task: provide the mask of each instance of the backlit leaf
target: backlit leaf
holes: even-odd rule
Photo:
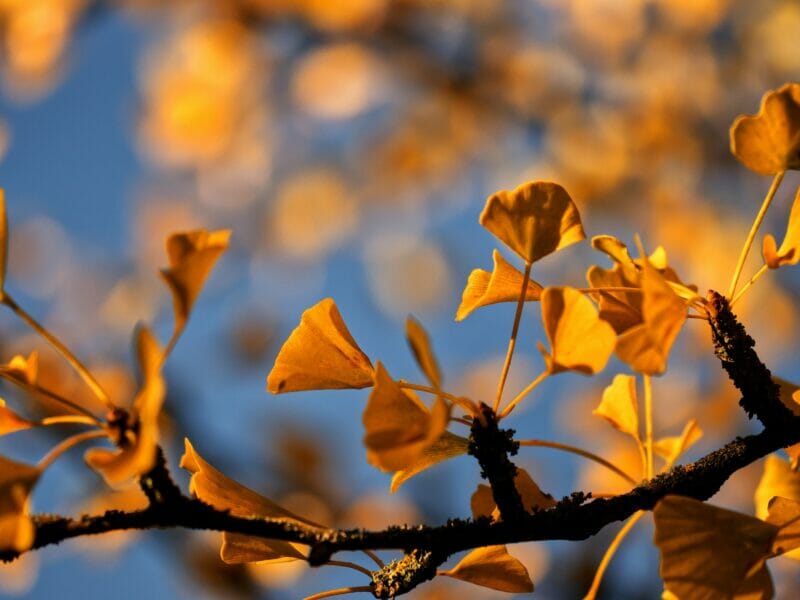
[[[376,370],[375,383],[362,418],[365,429],[364,443],[367,449],[367,458],[370,463],[385,471],[399,471],[409,468],[419,460],[425,450],[433,445],[445,431],[449,420],[449,408],[442,398],[437,398],[430,412],[411,390],[404,390],[394,381],[379,361]]]
[[[614,349],[616,335],[611,325],[599,318],[597,310],[591,301],[578,290],[568,287],[548,287],[543,291],[541,299],[544,327],[551,346],[550,355],[540,346],[546,362],[548,370],[551,374],[571,370],[590,375],[603,369]]]
[[[27,358],[21,355],[15,355],[6,365],[0,365],[0,374],[28,385],[33,385],[37,382],[39,360],[37,351],[32,351]]]
[[[325,389],[365,388],[373,385],[374,370],[370,361],[353,339],[332,299],[326,298],[307,310],[302,314],[299,326],[293,331],[280,350],[267,380],[267,389],[273,393]]]
[[[771,551],[773,555],[781,555],[785,554],[796,559],[800,558],[798,551],[800,547],[800,502],[796,499],[791,499],[778,496],[773,498],[768,504],[768,513],[765,520],[779,528],[778,534],[775,538]]]
[[[762,520],[766,519],[769,511],[769,504],[772,498],[779,496],[793,500],[800,501],[800,474],[791,469],[789,462],[772,453],[765,459],[763,473],[754,494],[755,510],[755,515]]]
[[[36,426],[36,423],[23,418],[7,407],[4,400],[0,399],[0,436],[22,430],[28,429]]]
[[[545,256],[584,239],[585,235],[578,211],[568,193],[560,185],[551,182],[535,181],[521,185],[512,191],[500,191],[490,196],[480,217],[480,223],[528,263],[532,263]]]
[[[439,389],[441,385],[441,373],[430,343],[429,337],[420,323],[409,316],[406,322],[406,336],[417,363],[427,378],[435,388]]]
[[[665,496],[654,508],[655,533],[654,542],[659,549],[661,557],[660,573],[665,583],[665,587],[679,598],[690,598],[694,600],[710,600],[733,597],[742,585],[748,574],[759,568],[768,556],[778,528],[753,517],[715,507],[691,498],[679,496]]]
[[[392,479],[390,489],[392,493],[396,492],[403,483],[423,471],[437,464],[466,453],[469,445],[469,440],[445,430],[442,435],[430,446],[424,449],[421,455],[411,464],[405,468],[396,472]]]
[[[161,271],[163,279],[169,287],[172,294],[175,319],[175,331],[181,331],[185,325],[194,303],[214,265],[227,248],[231,232],[227,230],[208,231],[201,229],[188,232],[172,234],[167,240],[166,246],[170,267]]]
[[[791,210],[787,227],[786,233],[779,249],[777,248],[776,239],[771,235],[766,235],[763,241],[762,252],[765,263],[771,268],[777,268],[784,265],[793,265],[800,262],[800,187],[796,194]]]
[[[503,592],[520,593],[532,592],[534,587],[526,568],[521,562],[509,554],[504,545],[498,545],[478,548],[467,554],[454,568],[439,574]]]
[[[623,375],[619,374],[614,377],[612,384],[605,388],[602,397],[601,402],[593,412],[593,414],[603,417],[617,429],[634,437],[639,440],[639,432],[638,409],[636,390],[636,380],[634,376]]]
[[[28,514],[27,508],[29,495],[36,484],[41,474],[41,470],[36,467],[14,461],[0,456],[0,550],[13,550],[22,552],[30,548],[34,540],[35,530]]]
[[[493,269],[491,273],[481,269],[476,269],[471,272],[468,278],[467,284],[463,291],[461,303],[458,307],[455,320],[460,321],[464,319],[476,309],[485,306],[502,302],[517,302],[521,292],[524,275],[512,265],[505,260],[499,251],[493,250]],[[534,301],[539,300],[543,286],[530,279],[526,291],[526,301]]]
[[[776,90],[772,90],[763,96],[759,111],[756,115],[744,115],[737,117],[730,130],[731,151],[743,164],[753,171],[762,175],[773,175],[784,170],[800,168],[800,84],[789,83]]]
[[[518,468],[515,477],[515,486],[521,498],[523,506],[527,512],[531,513],[540,510],[545,510],[556,505],[555,499],[540,488],[525,469]],[[494,500],[491,488],[480,483],[471,498],[471,506],[473,517],[490,516],[496,521],[501,520],[501,514]]]
[[[667,464],[674,464],[682,454],[702,437],[703,433],[702,429],[698,426],[696,421],[692,418],[685,426],[680,436],[671,436],[662,438],[653,442],[653,452],[659,455],[665,460]]]

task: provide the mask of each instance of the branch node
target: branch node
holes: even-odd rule
[[[429,580],[436,576],[436,569],[443,559],[433,552],[424,550],[414,549],[401,559],[390,562],[378,571],[373,572],[372,577],[373,596],[380,599],[393,598],[409,591],[425,581]]]

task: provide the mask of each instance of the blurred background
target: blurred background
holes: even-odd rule
[[[453,320],[468,273],[475,268],[491,269],[491,251],[498,244],[476,221],[488,194],[534,179],[554,180],[566,187],[580,209],[588,236],[613,233],[631,246],[638,231],[648,251],[662,244],[683,281],[725,291],[744,236],[770,182],[739,165],[728,150],[728,128],[737,114],[756,112],[763,92],[800,77],[800,4],[793,0],[239,0],[0,0],[0,185],[5,189],[12,234],[8,287],[18,301],[76,349],[121,404],[135,392],[129,349],[134,324],[149,321],[166,341],[172,325],[170,297],[156,270],[167,265],[163,242],[170,232],[200,227],[233,229],[232,247],[216,268],[166,369],[169,387],[163,436],[176,472],[184,435],[216,467],[293,510],[330,525],[375,527],[404,522],[439,523],[452,516],[466,516],[479,476],[475,461],[465,456],[429,470],[390,495],[390,476],[367,466],[361,440],[366,391],[269,395],[264,383],[277,351],[306,308],[330,295],[364,351],[397,377],[421,381],[404,339],[404,319],[413,313],[429,331],[450,391],[479,400],[492,399],[513,318],[512,304],[483,308],[458,325]],[[331,567],[312,571],[301,564],[227,567],[218,560],[219,536],[168,530],[67,542],[0,568],[0,593],[50,597],[296,598],[326,589],[367,583],[363,576]],[[655,381],[656,435],[676,435],[692,416],[707,433],[686,461],[750,429],[712,355],[706,326],[690,320],[681,336],[667,375]],[[509,421],[520,436],[576,444],[637,470],[636,445],[590,413],[621,364],[615,361],[594,379],[565,374],[545,382]],[[780,376],[797,379],[798,277],[769,272],[737,307],[767,364]],[[584,543],[523,544],[510,548],[528,567],[540,598],[582,597],[617,525]],[[34,495],[34,511],[74,514],[142,503],[136,492],[110,494],[76,451],[50,469]],[[601,594],[605,598],[654,598],[661,590],[649,518],[636,527],[613,561]],[[527,447],[517,459],[556,498],[576,491],[623,492],[624,482],[576,457]],[[0,314],[0,359],[39,349],[43,382],[100,411],[67,367],[9,314]],[[532,277],[541,283],[583,286],[588,265],[608,263],[584,242],[536,264]],[[544,339],[536,304],[527,305],[508,391],[514,394],[543,369],[535,341]],[[38,460],[64,432],[21,432],[0,439],[0,453],[21,460]],[[759,464],[735,475],[714,501],[752,514],[752,491],[762,472]],[[499,594],[453,581],[437,581],[416,591],[411,598],[493,598]],[[781,239],[798,177],[788,175],[764,229]],[[5,386],[2,393],[11,406],[30,417],[54,408]],[[800,583],[789,559],[770,561],[779,596]],[[761,263],[756,249],[745,278]]]

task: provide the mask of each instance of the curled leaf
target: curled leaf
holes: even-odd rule
[[[181,459],[180,466],[192,473],[189,489],[191,494],[217,509],[230,511],[235,516],[251,518],[258,517],[283,520],[316,527],[316,525],[294,514],[277,504],[224,475],[203,459],[195,450],[189,440],[185,439],[185,452]],[[279,540],[272,540],[225,532],[220,556],[226,563],[234,563],[304,559],[304,556],[295,545]]]
[[[28,514],[28,499],[41,474],[41,470],[36,467],[10,460],[0,456],[0,550],[12,550],[21,552],[30,548],[34,540],[35,528]]]
[[[114,450],[95,448],[88,450],[85,456],[87,464],[102,475],[110,486],[119,486],[139,477],[151,469],[155,463],[159,434],[158,421],[165,394],[165,383],[161,373],[162,353],[157,341],[146,327],[139,327],[136,333],[136,355],[143,382],[135,398],[126,422],[121,424],[123,435],[118,442],[119,447]]]
[[[467,284],[463,291],[461,303],[458,307],[455,320],[460,321],[464,319],[476,309],[485,306],[502,302],[517,302],[520,295],[525,275],[505,260],[499,251],[493,250],[493,269],[491,273],[481,269],[476,269],[471,272],[468,278]],[[525,301],[534,301],[539,300],[542,289],[541,285],[529,278]]]
[[[760,175],[774,175],[781,171],[800,168],[800,83],[787,83],[777,90],[772,90],[763,96],[759,111],[756,115],[744,115],[737,117],[730,130],[731,152],[747,167]]]
[[[163,278],[172,293],[176,332],[181,331],[185,325],[193,306],[203,286],[215,263],[228,247],[231,230],[208,231],[201,229],[187,232],[173,234],[167,239],[166,246],[170,267],[161,271]]]
[[[553,374],[569,370],[591,375],[603,369],[614,349],[616,335],[612,327],[599,317],[597,310],[591,301],[578,290],[568,287],[548,287],[543,291],[541,299],[544,327],[551,346],[551,354],[540,346],[549,372]]]
[[[439,389],[441,385],[441,373],[430,343],[429,337],[420,323],[409,316],[406,322],[406,336],[417,363],[425,375],[435,388]]]
[[[765,263],[771,268],[777,268],[784,265],[793,265],[800,262],[800,188],[798,188],[790,213],[786,233],[779,249],[777,248],[776,239],[771,235],[766,235],[763,241],[762,252]]]
[[[489,197],[479,220],[481,224],[528,263],[532,263],[545,256],[584,239],[585,235],[577,208],[564,188],[556,183],[540,181],[535,181],[521,185],[512,191],[501,190]]]
[[[770,552],[778,527],[749,516],[712,506],[694,499],[680,496],[665,496],[654,508],[655,533],[654,541],[661,554],[660,573],[667,589],[679,598],[733,598],[745,583],[748,576],[760,568]]]
[[[302,314],[299,326],[293,331],[279,352],[272,370],[267,379],[267,390],[273,393],[310,390],[359,388],[370,387],[373,383],[374,370],[370,361],[353,339],[332,299],[326,298],[307,310]]]
[[[36,426],[36,423],[23,418],[7,407],[4,400],[0,399],[0,436],[18,431],[28,429]]]
[[[385,471],[400,471],[412,467],[420,458],[425,450],[433,445],[445,431],[449,420],[449,407],[440,396],[436,399],[430,412],[411,390],[403,390],[379,362],[376,369],[375,384],[362,417],[365,430],[364,443],[367,449],[367,458],[370,463]]]
[[[440,437],[431,445],[423,450],[420,456],[412,463],[403,469],[396,472],[391,481],[390,489],[392,493],[396,492],[403,483],[423,471],[437,464],[466,453],[469,446],[469,440],[445,430]]]
[[[532,592],[534,587],[526,568],[519,560],[510,555],[504,545],[496,545],[476,549],[467,554],[454,568],[439,574],[503,592],[520,593]]]
[[[605,388],[600,404],[592,413],[605,419],[621,432],[628,434],[639,440],[639,432],[638,409],[636,390],[636,381],[634,376],[618,374],[614,378],[611,385]]]
[[[653,451],[660,456],[670,465],[674,464],[682,454],[702,437],[703,433],[702,429],[698,426],[696,420],[692,419],[685,426],[681,434],[677,436],[664,437],[654,442],[653,447]]]

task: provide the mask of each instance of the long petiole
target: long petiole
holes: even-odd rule
[[[43,471],[49,467],[56,459],[72,448],[87,441],[104,437],[107,437],[107,431],[95,430],[81,433],[65,439],[57,445],[39,461],[37,467]]]
[[[733,298],[730,302],[731,309],[744,295],[747,290],[765,273],[766,273],[769,268],[768,264],[763,264],[758,270]]]
[[[360,572],[366,575],[371,578],[373,574],[368,569],[358,564],[347,561],[341,561],[331,560],[324,564],[332,566],[338,566],[352,569]]]
[[[549,371],[544,371],[518,394],[505,408],[499,416],[500,419],[505,418],[522,399],[526,396],[545,379],[550,375]]]
[[[784,176],[785,171],[779,171],[775,176],[769,189],[763,201],[760,209],[751,227],[740,254],[727,295],[727,299],[732,299],[736,291],[736,287],[750,249],[760,226]]]
[[[456,405],[460,406],[470,414],[475,416],[477,408],[468,399],[445,392],[426,385],[412,383],[401,379],[397,382],[399,387],[428,393],[441,396]]]
[[[92,420],[93,424],[102,425],[102,421],[96,417],[85,408],[74,402],[48,389],[38,385],[29,383],[16,377],[9,377],[0,372],[0,376],[11,382],[30,393],[40,393],[46,396],[52,400],[61,404],[78,412]]]
[[[381,568],[385,567],[385,563],[381,559],[375,552],[368,550],[361,551]]]
[[[525,301],[532,263],[526,263],[521,289],[516,308],[513,326],[505,359],[498,384],[497,391],[493,407],[493,410],[496,414],[499,409],[505,385],[513,356],[523,307]]]
[[[653,478],[653,433],[652,410],[652,384],[650,375],[644,373],[643,378],[644,386],[645,418],[645,426],[646,474],[647,479]]]
[[[544,447],[556,449],[579,455],[595,462],[607,468],[621,477],[633,485],[638,485],[637,481],[623,470],[607,460],[593,453],[574,446],[561,443],[535,439],[523,440],[519,441],[520,446],[539,447]]]
[[[47,417],[38,422],[40,426],[48,426],[64,424],[76,424],[96,426],[101,424],[97,420],[92,417],[88,417],[81,415],[65,415],[61,416]]]
[[[352,593],[364,592],[368,593],[372,591],[371,586],[357,586],[353,587],[348,587],[322,592],[305,597],[304,600],[322,600],[326,598]]]
[[[106,392],[82,362],[72,353],[70,349],[53,334],[39,323],[15,302],[11,296],[6,293],[2,297],[2,303],[9,307],[16,315],[32,329],[46,340],[73,368],[77,372],[99,400],[100,400],[110,409],[116,408],[110,400]]]
[[[614,538],[607,549],[597,569],[591,586],[583,600],[594,600],[596,597],[605,572],[610,562],[621,543],[633,527],[643,515],[645,511],[636,511],[620,530]]]

